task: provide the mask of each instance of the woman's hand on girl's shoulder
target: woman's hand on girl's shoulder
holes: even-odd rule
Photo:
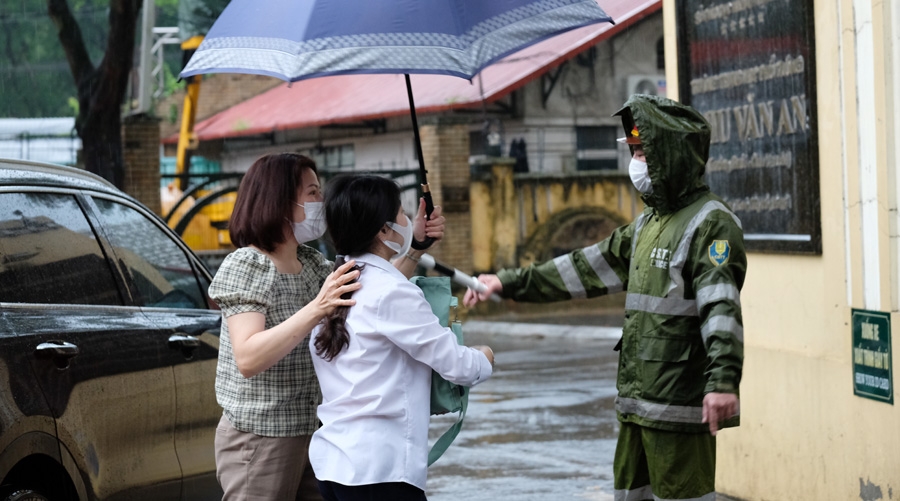
[[[337,268],[327,277],[315,301],[325,316],[329,315],[335,311],[338,307],[347,306],[345,307],[353,306],[356,302],[351,296],[353,292],[359,289],[362,285],[357,280],[360,274],[360,269],[354,269],[355,264],[355,260],[350,260]]]

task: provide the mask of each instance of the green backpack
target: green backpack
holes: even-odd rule
[[[429,466],[435,462],[447,449],[459,433],[467,410],[469,388],[449,382],[433,371],[431,389],[431,415],[459,412],[458,420],[436,441],[429,452],[428,461]],[[450,281],[449,277],[431,277],[415,276],[409,280],[421,288],[434,313],[439,319],[442,326],[449,326],[456,336],[458,344],[463,345],[463,336],[460,322],[456,321],[450,322],[450,309],[458,307],[458,299],[451,294]]]

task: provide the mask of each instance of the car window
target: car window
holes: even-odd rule
[[[0,193],[0,302],[23,303],[117,305],[123,304],[110,267],[85,216],[73,195],[52,193]]]
[[[121,263],[131,276],[135,289],[135,300],[139,305],[176,308],[206,308],[206,301],[188,257],[175,240],[147,217],[132,207],[106,199],[94,198],[99,210],[99,216],[107,237]]]
[[[198,272],[197,276],[200,286],[201,290],[206,301],[207,306],[211,309],[219,310],[219,307],[216,302],[209,298],[207,293],[210,286],[212,282],[203,274]]]

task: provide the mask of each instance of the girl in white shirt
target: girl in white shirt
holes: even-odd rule
[[[339,308],[329,320],[315,329],[310,341],[314,367],[324,396],[317,412],[323,426],[313,434],[308,452],[323,497],[330,501],[353,501],[366,499],[425,500],[430,409],[430,389],[432,369],[454,383],[471,387],[487,379],[492,373],[493,353],[488,346],[470,348],[458,345],[453,331],[440,325],[420,289],[389,263],[390,259],[421,251],[410,251],[413,225],[401,208],[399,187],[392,181],[383,177],[354,175],[335,178],[329,183],[325,199],[326,222],[337,253],[355,261],[362,270],[358,279],[363,285],[353,296],[356,306]],[[339,256],[336,267],[345,260]]]

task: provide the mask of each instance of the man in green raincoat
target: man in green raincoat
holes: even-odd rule
[[[627,142],[634,156],[628,172],[646,207],[634,222],[617,229],[604,241],[539,264],[478,277],[488,287],[488,293],[467,292],[464,301],[469,307],[493,293],[518,301],[545,302],[588,297],[626,291],[625,316],[619,356],[616,408],[621,427],[614,462],[615,500],[649,500],[654,499],[715,500],[715,436],[719,429],[739,425],[738,389],[742,373],[743,335],[740,296],[747,266],[740,220],[720,198],[710,192],[703,180],[710,142],[710,126],[694,108],[657,96],[633,95],[616,115],[621,117],[627,136],[619,141]]]

